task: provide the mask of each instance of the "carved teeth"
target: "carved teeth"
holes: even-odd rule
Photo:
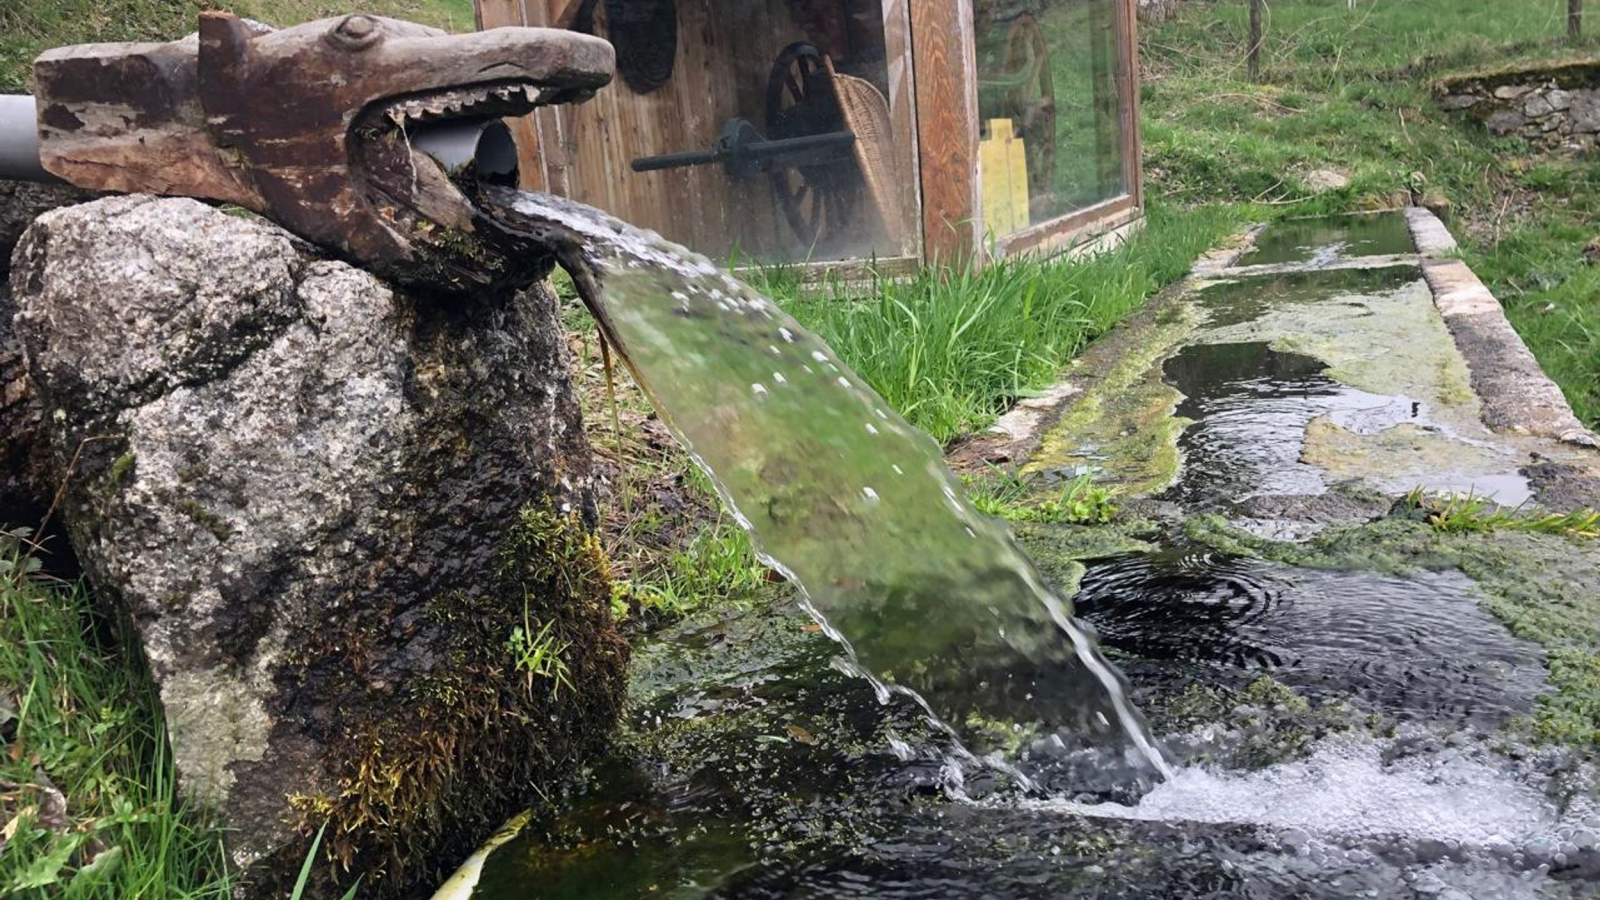
[[[384,108],[383,115],[392,123],[403,128],[412,124],[448,118],[500,116],[525,114],[544,100],[545,92],[538,87],[522,84],[505,84],[492,87],[450,90],[432,93],[395,102]]]

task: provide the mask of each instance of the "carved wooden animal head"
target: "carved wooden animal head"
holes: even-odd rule
[[[304,238],[328,246],[354,262],[410,284],[453,293],[517,281],[536,260],[496,243],[496,229],[485,227],[467,184],[456,185],[433,158],[413,149],[410,137],[418,128],[526,114],[539,105],[582,101],[609,82],[615,59],[610,44],[590,36],[550,29],[508,28],[458,35],[395,19],[356,14],[277,30],[222,12],[204,12],[198,34],[173,43],[80,45],[47,51],[34,64],[44,168],[70,182],[90,189],[189,196],[233,203],[272,218]]]

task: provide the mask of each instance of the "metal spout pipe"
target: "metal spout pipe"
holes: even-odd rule
[[[418,127],[408,133],[408,140],[413,149],[423,152],[438,162],[451,177],[459,176],[471,166],[479,182],[511,187],[517,186],[518,161],[515,142],[503,119],[482,120],[454,120],[435,125]]]
[[[27,95],[0,95],[0,179],[51,182],[60,182],[58,178],[45,170],[40,163],[36,99]]]

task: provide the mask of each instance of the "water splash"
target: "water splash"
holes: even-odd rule
[[[1307,758],[1248,773],[1220,773],[1197,767],[1186,768],[1131,806],[1112,803],[1089,804],[1060,799],[1025,802],[1027,808],[1121,820],[1241,825],[1250,823],[1274,834],[1281,848],[1301,854],[1313,851],[1369,854],[1404,863],[1429,863],[1444,859],[1499,858],[1518,869],[1595,863],[1600,819],[1588,798],[1578,797],[1559,808],[1531,774],[1508,778],[1507,762],[1478,747],[1461,747],[1409,754],[1400,749],[1404,741],[1382,742],[1353,734],[1328,738]]]
[[[804,589],[809,612],[845,650],[844,666],[871,681],[885,702],[895,693],[913,698],[980,753],[996,749],[995,729],[1059,735],[1079,744],[1125,738],[1148,770],[1170,778],[1170,768],[1125,691],[1124,680],[1002,527],[971,509],[933,440],[905,422],[820,341],[769,300],[698,255],[592,208],[547,195],[488,188],[495,223],[543,246],[557,246],[593,313],[665,420],[715,485],[766,561]]]

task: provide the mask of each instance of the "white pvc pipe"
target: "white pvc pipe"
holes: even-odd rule
[[[0,179],[40,181],[52,182],[59,180],[42,167],[39,156],[39,139],[35,98],[27,95],[0,95]]]

